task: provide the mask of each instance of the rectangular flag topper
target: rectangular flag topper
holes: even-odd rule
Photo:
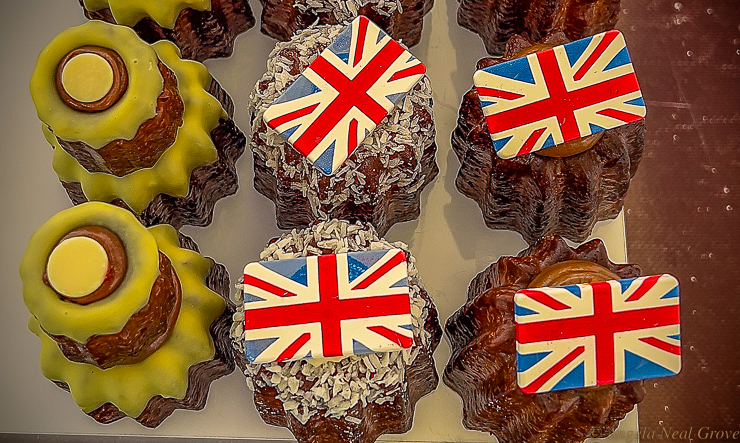
[[[558,287],[524,289],[517,292],[514,297],[517,359],[517,383],[524,393],[532,394],[641,380],[678,374],[681,368],[679,288],[677,279],[668,274],[636,278]]]
[[[279,362],[298,359],[339,357],[397,350],[411,347],[413,339],[406,256],[401,249],[385,250],[314,256],[302,258],[250,263],[244,269],[245,343],[246,358],[253,363]]]
[[[499,157],[507,159],[533,152],[637,121],[645,117],[646,109],[623,35],[619,31],[613,30],[482,69],[474,73],[474,82],[493,141],[495,150]]]
[[[264,119],[267,125],[278,132],[297,150],[326,175],[333,174],[391,110],[405,97],[425,74],[426,69],[423,64],[366,17],[358,16],[307,68],[264,113]]]

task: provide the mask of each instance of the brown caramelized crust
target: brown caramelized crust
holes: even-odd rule
[[[529,154],[509,159],[502,159],[497,156],[476,90],[472,88],[463,98],[456,129],[452,135],[452,146],[461,164],[456,180],[457,189],[463,194],[476,201],[480,207],[486,225],[493,229],[509,229],[518,231],[530,245],[545,235],[557,234],[578,242],[586,239],[597,221],[614,218],[619,214],[631,179],[636,172],[643,153],[645,132],[644,120],[602,132],[599,140],[589,149],[579,154],[560,158],[550,158],[543,155]],[[533,43],[516,35],[509,42],[506,56],[502,59],[484,58],[477,63],[479,69],[505,61]],[[566,41],[562,33],[556,33],[544,38],[543,43],[554,43]]]
[[[595,269],[604,268],[604,275],[615,274],[620,280],[640,276],[640,268],[636,265],[616,265],[609,260],[604,244],[599,239],[589,242],[576,249],[570,248],[562,238],[549,235],[516,257],[503,257],[475,277],[469,287],[466,303],[446,321],[446,332],[453,353],[444,371],[444,382],[461,396],[463,404],[463,423],[467,428],[493,433],[501,443],[568,443],[582,442],[586,437],[605,437],[613,432],[622,418],[645,396],[644,383],[640,381],[582,389],[575,389],[532,395],[524,394],[517,385],[514,313],[513,295],[519,290],[528,287],[537,276],[543,273],[559,274],[550,267],[559,263],[570,262],[566,267],[585,270],[587,280]],[[584,265],[578,262],[589,262],[598,266]],[[564,281],[559,276],[553,281]]]
[[[178,128],[182,125],[184,106],[177,89],[177,80],[174,73],[160,61],[157,66],[164,80],[163,91],[157,99],[156,115],[142,124],[133,139],[129,140],[120,139],[112,141],[98,150],[82,142],[73,142],[64,140],[57,137],[59,144],[71,155],[89,172],[102,172],[122,176],[139,169],[152,167],[160,157],[174,142]]]
[[[501,55],[504,51],[508,40],[515,34],[520,34],[530,40],[538,42],[550,32],[563,31],[570,40],[575,40],[613,29],[618,19],[620,10],[620,0],[457,0],[460,4],[457,14],[458,24],[480,35],[484,42],[487,52],[492,55]]]
[[[60,62],[57,70],[56,79],[56,88],[63,102],[74,109],[79,111],[88,112],[98,112],[106,110],[113,106],[121,97],[127,89],[128,85],[128,74],[125,63],[119,54],[111,49],[95,46],[84,46],[69,52]],[[62,74],[67,63],[73,58],[79,55],[88,53],[100,56],[108,63],[112,70],[113,74],[113,82],[111,88],[105,96],[94,102],[82,102],[71,97],[62,84]]]
[[[98,226],[87,226],[73,230],[59,240],[58,244],[70,238],[77,237],[85,237],[90,238],[98,242],[104,249],[108,258],[108,268],[103,283],[94,291],[86,296],[73,298],[57,293],[62,299],[74,303],[85,305],[98,301],[112,294],[119,286],[122,282],[127,272],[127,261],[126,252],[122,243],[116,234],[105,228]],[[43,278],[44,283],[53,289],[45,272]]]
[[[234,371],[234,357],[229,338],[229,331],[234,310],[234,306],[229,300],[228,296],[230,289],[228,272],[221,264],[215,264],[206,278],[206,285],[226,300],[227,306],[223,314],[210,325],[209,332],[213,340],[215,348],[214,358],[190,367],[188,371],[188,388],[182,399],[165,398],[160,395],[152,397],[141,414],[135,419],[143,425],[152,428],[157,426],[177,409],[201,410],[205,405],[211,382]],[[111,403],[106,403],[88,414],[98,422],[107,424],[127,416]],[[180,246],[198,252],[197,246],[190,238],[180,234]],[[69,390],[65,383],[56,381],[56,384],[63,389]]]
[[[107,335],[94,335],[83,344],[65,336],[49,334],[58,344],[61,351],[71,361],[92,364],[104,369],[117,365],[139,363],[159,348],[169,337],[179,314],[181,301],[181,288],[179,280],[169,259],[160,251],[159,256],[159,276],[154,282],[148,303],[130,318],[119,333]]]
[[[261,22],[261,30],[264,34],[282,41],[287,41],[298,31],[306,28],[315,23],[319,25],[332,25],[339,24],[336,17],[333,13],[319,12],[313,9],[309,9],[303,12],[295,6],[296,0],[260,0],[263,7]],[[357,15],[364,15],[374,22],[394,39],[401,41],[408,47],[418,44],[421,37],[424,16],[432,10],[433,0],[401,0],[403,13],[396,11],[391,15],[385,15],[380,13],[375,9],[376,3],[371,3],[362,7],[357,11]]]
[[[169,224],[178,229],[184,225],[203,226],[210,224],[216,202],[222,198],[234,194],[238,188],[238,179],[235,165],[238,158],[243,154],[247,140],[231,118],[227,119],[221,118],[217,127],[210,134],[218,154],[218,160],[211,164],[194,169],[190,178],[190,187],[188,195],[184,197],[175,197],[164,194],[157,195],[149,205],[137,217],[146,227],[158,224]],[[232,115],[234,107],[231,99],[214,79],[208,92],[218,99],[228,115]],[[74,205],[88,201],[78,182],[61,182]],[[112,203],[124,207],[128,207],[120,200],[116,199]]]
[[[182,11],[178,17],[173,29],[163,28],[151,19],[147,17],[139,21],[133,28],[142,39],[150,43],[165,39],[172,41],[180,48],[184,58],[201,61],[214,57],[227,57],[232,55],[235,37],[254,26],[255,20],[247,0],[211,0],[211,9],[206,11],[200,11],[189,8]],[[90,19],[96,19],[116,23],[108,8],[95,11],[84,9],[85,16]],[[84,7],[83,0],[79,2]]]

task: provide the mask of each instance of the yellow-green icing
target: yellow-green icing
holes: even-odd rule
[[[100,148],[117,139],[133,139],[141,124],[155,116],[158,96],[162,93],[163,79],[157,67],[157,55],[152,46],[143,41],[130,28],[108,24],[100,21],[90,21],[82,25],[68,29],[59,34],[40,54],[30,82],[31,94],[39,117],[60,139],[70,141],[81,141],[95,148]],[[129,81],[127,90],[116,104],[104,111],[92,113],[75,110],[64,103],[58,93],[55,82],[58,64],[70,51],[86,45],[99,46],[113,50],[121,56],[126,66]]]
[[[84,0],[84,5],[88,10],[95,11],[108,8],[117,23],[129,26],[135,26],[142,18],[149,17],[161,26],[165,28],[171,29],[175,26],[176,20],[181,11],[187,8],[191,8],[197,10],[211,10],[211,0]]]
[[[188,385],[188,370],[191,366],[212,359],[216,353],[209,331],[210,324],[221,315],[225,308],[224,300],[205,286],[205,279],[213,264],[212,260],[203,257],[199,254],[179,247],[176,230],[167,224],[148,228],[160,250],[170,259],[181,283],[182,291],[182,302],[179,316],[171,335],[164,345],[143,361],[129,365],[119,365],[103,370],[91,365],[67,360],[54,342],[39,327],[37,320],[33,316],[29,321],[29,328],[42,340],[41,369],[44,376],[53,381],[64,381],[68,386],[75,401],[86,414],[109,402],[113,404],[130,417],[137,417],[143,410],[149,400],[156,395],[179,399],[184,398]]]
[[[179,93],[184,105],[183,124],[178,130],[175,141],[162,155],[153,167],[135,171],[121,177],[105,173],[90,173],[65,151],[59,145],[52,135],[46,130],[47,139],[54,147],[53,167],[61,181],[68,182],[79,182],[88,200],[109,201],[120,198],[137,213],[143,211],[154,198],[161,193],[181,198],[188,194],[190,175],[195,168],[215,162],[219,157],[209,133],[218,125],[220,117],[227,117],[219,101],[207,92],[212,78],[204,65],[197,62],[181,59],[178,48],[169,41],[159,41],[152,45],[161,61],[176,74]]]
[[[49,334],[64,335],[82,343],[94,334],[114,334],[120,332],[130,317],[147,304],[152,286],[159,275],[159,259],[156,241],[129,211],[106,203],[89,202],[60,212],[47,221],[32,236],[20,267],[24,301],[31,314],[35,316]],[[60,239],[72,230],[89,225],[105,227],[116,234],[120,239],[126,251],[128,265],[125,277],[115,293],[99,301],[86,305],[77,304],[61,299],[54,290],[43,282],[43,277],[50,254]]]

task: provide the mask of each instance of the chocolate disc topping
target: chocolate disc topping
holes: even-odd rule
[[[128,74],[124,61],[118,53],[110,49],[96,46],[83,46],[71,51],[63,57],[58,66],[56,77],[56,88],[63,102],[73,109],[84,112],[100,112],[108,109],[118,102],[128,87]]]
[[[64,300],[78,304],[85,305],[101,300],[114,292],[122,282],[127,270],[127,262],[126,253],[122,243],[118,237],[108,229],[97,226],[86,226],[71,231],[61,239],[52,252],[52,256],[59,250],[60,246],[68,240],[78,238],[84,238],[92,240],[102,248],[105,254],[103,258],[106,268],[102,274],[102,282],[88,294],[77,294],[73,296],[54,284],[53,277],[49,274],[54,272],[51,256],[43,279]],[[88,257],[80,257],[85,260]]]

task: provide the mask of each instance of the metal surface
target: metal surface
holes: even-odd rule
[[[667,434],[674,441],[705,440],[712,431],[740,431],[740,414],[736,411],[740,393],[740,353],[737,343],[739,314],[737,289],[740,273],[740,88],[740,2],[733,0],[622,1],[624,10],[618,26],[625,33],[648,108],[645,156],[626,198],[626,224],[629,260],[641,265],[645,274],[670,272],[681,281],[683,366],[680,376],[650,381],[646,398],[640,406],[640,424],[643,441]],[[732,440],[723,434],[719,440]]]

